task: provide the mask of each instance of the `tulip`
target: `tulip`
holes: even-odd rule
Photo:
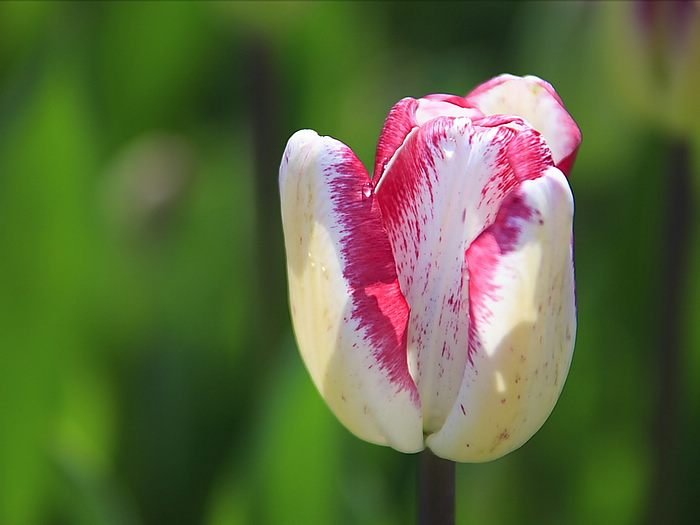
[[[482,462],[500,457],[524,444],[544,423],[558,399],[572,359],[576,322],[572,234],[573,198],[565,175],[571,168],[582,136],[551,85],[538,78],[502,75],[484,84],[465,97],[441,95],[402,99],[389,113],[378,143],[373,179],[349,146],[306,129],[295,133],[288,142],[280,167],[281,208],[286,249],[291,315],[299,349],[316,387],[342,424],[361,439],[412,453],[429,447],[436,456],[459,462]]]

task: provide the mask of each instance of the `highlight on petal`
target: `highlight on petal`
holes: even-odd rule
[[[480,110],[486,115],[510,115],[522,117],[543,135],[552,153],[556,166],[567,175],[572,167],[582,138],[580,129],[566,109],[560,97],[549,83],[535,76],[519,77],[505,74],[497,77],[479,86],[464,98],[467,102]]]
[[[435,432],[441,427],[453,406],[460,390],[468,358],[470,301],[468,265],[464,254],[472,242],[495,219],[504,198],[525,179],[540,176],[545,169],[553,164],[550,153],[540,135],[519,118],[484,120],[486,126],[475,125],[470,118],[438,117],[411,132],[386,168],[384,175],[375,188],[395,259],[401,289],[410,307],[407,350],[411,374],[417,384],[423,408],[423,424],[426,433]]]
[[[285,151],[280,169],[281,206],[287,259],[290,302],[294,330],[302,356],[316,386],[338,419],[352,432],[364,440],[390,446],[404,452],[415,452],[423,449],[422,419],[419,395],[408,370],[406,354],[406,328],[410,310],[400,290],[393,257],[367,171],[352,151],[345,145],[329,137],[320,137],[313,131],[303,130],[292,136]]]
[[[428,436],[426,443],[438,456],[458,461],[480,462],[498,458],[521,446],[539,429],[551,412],[559,396],[571,362],[576,326],[572,235],[573,199],[565,176],[557,168],[547,168],[542,177],[524,181],[504,200],[494,223],[473,242],[466,254],[469,278],[470,310],[469,359],[459,393],[443,427],[435,434]]]

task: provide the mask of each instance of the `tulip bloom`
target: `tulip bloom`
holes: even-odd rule
[[[436,455],[450,460],[477,462],[495,459],[521,446],[540,428],[554,407],[571,364],[576,326],[572,234],[573,198],[565,175],[571,168],[582,136],[551,85],[537,78],[503,75],[484,84],[465,97],[442,95],[402,99],[390,112],[379,140],[373,179],[351,149],[336,140],[305,129],[290,138],[280,168],[280,187],[292,320],[300,352],[316,386],[338,419],[359,438],[407,452],[417,452],[428,446]]]

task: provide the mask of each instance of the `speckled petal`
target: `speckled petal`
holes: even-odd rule
[[[540,178],[524,181],[504,200],[495,222],[474,241],[467,252],[470,298],[470,357],[457,398],[442,428],[427,438],[426,444],[439,456],[461,462],[477,462],[495,459],[521,446],[540,428],[554,407],[568,372],[573,352],[576,325],[572,237],[573,199],[566,178],[557,168],[549,167]]]

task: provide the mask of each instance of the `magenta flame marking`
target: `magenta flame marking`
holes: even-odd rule
[[[415,113],[418,106],[418,101],[412,98],[404,98],[395,105],[390,111],[387,117],[381,134],[378,143],[375,160],[374,175],[373,182],[375,186],[381,178],[387,164],[404,141],[406,137],[416,125]]]
[[[328,171],[331,198],[338,220],[342,237],[340,244],[345,264],[343,273],[348,282],[353,304],[352,317],[359,322],[359,329],[365,331],[368,343],[381,368],[398,388],[408,390],[414,403],[419,406],[420,402],[417,389],[408,370],[406,351],[409,308],[400,290],[393,256],[386,233],[382,225],[381,213],[374,197],[366,198],[360,190],[369,179],[366,169],[349,148],[344,151],[342,160]]]
[[[481,323],[488,321],[492,314],[487,304],[487,299],[497,300],[499,296],[499,290],[493,278],[499,268],[502,257],[517,248],[523,225],[526,221],[540,220],[540,214],[538,210],[534,210],[527,205],[520,191],[513,191],[504,201],[493,224],[487,229],[474,241],[466,252],[467,264],[469,269],[470,315],[469,340],[469,361],[473,366],[473,355],[480,347],[478,332],[478,328]]]

